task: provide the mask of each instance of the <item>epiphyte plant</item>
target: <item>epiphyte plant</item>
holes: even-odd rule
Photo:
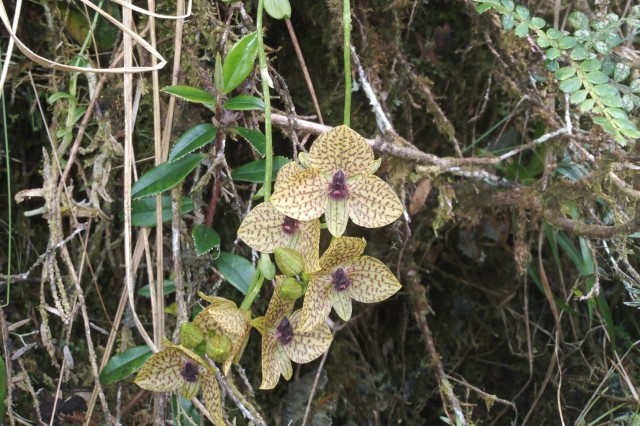
[[[580,114],[593,113],[593,122],[599,126],[621,145],[625,145],[629,139],[640,138],[640,133],[635,122],[630,119],[629,114],[640,107],[640,79],[632,76],[633,64],[613,54],[616,47],[622,44],[623,40],[618,33],[622,25],[626,24],[637,30],[640,25],[640,5],[633,6],[628,17],[622,18],[615,14],[611,13],[599,19],[590,20],[586,14],[576,11],[569,14],[568,21],[573,28],[573,32],[551,28],[544,29],[547,25],[544,19],[531,16],[529,9],[522,5],[517,5],[511,0],[475,0],[478,4],[477,10],[482,13],[492,9],[500,13],[502,25],[505,30],[513,30],[518,37],[525,38],[533,31],[533,41],[542,51],[545,57],[545,65],[548,70],[554,73],[561,91],[570,95],[569,99],[572,104],[577,105]]]

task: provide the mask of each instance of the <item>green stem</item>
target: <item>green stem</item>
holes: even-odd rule
[[[270,96],[269,86],[270,80],[264,43],[263,19],[264,11],[264,0],[258,0],[257,17],[256,21],[258,44],[258,49],[259,67],[261,78],[264,107],[264,113],[266,150],[266,156],[265,173],[263,189],[264,197],[264,201],[268,203],[271,193],[271,188],[273,161],[272,130]],[[259,295],[264,278],[260,272],[256,270],[250,286],[240,307],[241,310],[249,311],[255,299]]]
[[[242,310],[248,311],[251,307],[254,301],[259,294],[264,278],[260,272],[256,269],[251,283],[243,301],[242,302],[240,308]]]
[[[351,95],[352,90],[351,85],[351,65],[350,50],[351,28],[351,23],[350,0],[343,0],[343,27],[344,39],[343,43],[344,63],[345,92],[344,115],[344,125],[350,128]]]
[[[272,132],[270,95],[269,86],[270,80],[264,43],[263,21],[264,7],[264,0],[259,0],[257,11],[257,27],[258,47],[259,67],[261,78],[264,107],[265,134],[266,138],[266,155],[265,176],[263,189],[265,202],[269,201],[271,190],[273,159]]]

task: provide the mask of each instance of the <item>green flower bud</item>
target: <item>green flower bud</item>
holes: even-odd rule
[[[229,354],[232,348],[232,343],[231,339],[227,336],[223,334],[216,334],[212,330],[206,340],[206,352],[209,358],[216,362],[221,363],[225,361]]]
[[[190,322],[182,324],[179,335],[181,344],[188,349],[192,349],[199,345],[203,341],[204,337],[204,332],[196,325]]]
[[[285,300],[295,300],[299,298],[304,294],[305,290],[301,283],[297,279],[293,277],[287,277],[282,283],[280,289],[280,296]]]
[[[258,268],[261,273],[265,279],[269,280],[273,279],[276,273],[276,268],[275,264],[271,260],[269,254],[265,253],[262,253],[260,258],[258,261]]]
[[[275,251],[275,260],[278,267],[282,273],[288,276],[294,276],[303,272],[304,268],[304,259],[300,253],[292,249],[278,247]]]

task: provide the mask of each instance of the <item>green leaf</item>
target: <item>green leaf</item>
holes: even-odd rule
[[[629,138],[632,138],[636,139],[640,138],[640,131],[636,129],[622,128],[623,127],[619,128],[620,133]]]
[[[219,236],[216,231],[205,224],[198,224],[193,228],[192,232],[192,236],[194,243],[197,255],[199,256],[209,252],[220,245],[221,241]]]
[[[530,14],[530,12],[528,8],[522,5],[518,5],[515,7],[515,11],[521,20],[525,21],[529,20]]]
[[[223,94],[227,94],[240,85],[250,74],[254,67],[255,59],[257,55],[258,46],[257,33],[253,31],[242,38],[231,48],[226,57],[223,65],[224,87]]]
[[[628,120],[628,114],[622,109],[610,107],[606,109],[607,113],[617,120]],[[635,124],[633,127],[635,128]]]
[[[214,82],[217,93],[222,93],[224,89],[224,79],[222,61],[220,54],[216,53],[214,69]]]
[[[549,47],[550,45],[550,41],[545,32],[541,30],[536,30],[537,37],[536,42],[537,43],[539,47],[544,49]]]
[[[587,72],[593,71],[600,70],[601,66],[601,62],[597,59],[590,59],[582,62],[579,66],[580,70]]]
[[[554,60],[560,57],[561,55],[561,51],[558,49],[554,47],[547,49],[545,53],[546,57],[550,60]]]
[[[139,370],[146,361],[152,354],[152,350],[146,345],[131,348],[113,356],[107,363],[104,369],[100,372],[99,379],[102,384],[108,384],[115,383],[129,376]]]
[[[544,61],[544,65],[547,70],[554,73],[558,71],[560,67],[559,68],[559,64],[557,60],[553,60],[547,59]]]
[[[291,6],[288,0],[264,0],[264,9],[269,15],[275,19],[289,19],[291,15]]]
[[[588,94],[588,91],[584,89],[577,91],[571,94],[570,101],[573,104],[578,104],[584,102]]]
[[[577,47],[573,48],[570,54],[570,58],[576,61],[580,61],[585,59],[589,57],[589,53],[587,50],[580,46],[575,46]]]
[[[604,97],[600,98],[600,102],[606,106],[610,107],[621,108],[624,106],[623,102],[621,98],[617,96],[612,96],[610,97]]]
[[[179,160],[172,162],[166,162],[159,165],[146,172],[133,186],[131,197],[135,199],[158,194],[167,190],[182,182],[190,172],[194,170],[205,156],[202,154],[188,154]]]
[[[617,63],[615,67],[614,76],[614,81],[619,83],[620,82],[624,81],[629,75],[631,71],[631,69],[627,64],[621,63]]]
[[[579,108],[581,112],[581,113],[585,113],[591,111],[596,102],[595,99],[588,99],[581,103],[580,102]]]
[[[522,38],[527,36],[529,32],[529,28],[526,22],[522,22],[516,27],[515,32],[518,37]]]
[[[589,29],[589,19],[587,15],[581,12],[573,12],[569,15],[568,20],[571,26],[577,29]]]
[[[229,129],[230,131],[234,131],[237,133],[250,143],[257,152],[263,157],[266,155],[266,137],[261,131],[242,127]]]
[[[593,122],[600,126],[608,133],[612,134],[616,133],[617,130],[615,125],[608,118],[602,117],[593,117]]]
[[[209,93],[201,89],[194,87],[182,85],[175,85],[173,86],[168,86],[163,88],[162,91],[173,95],[190,102],[198,103],[202,104],[215,105],[216,101],[216,97]]]
[[[562,32],[554,28],[549,28],[546,32],[548,38],[552,40],[556,40],[560,39],[563,35]]]
[[[489,3],[483,3],[477,6],[476,10],[480,15],[488,10],[492,9],[493,6]]]
[[[635,123],[627,118],[615,118],[614,116],[615,120],[614,121],[616,125],[620,130],[625,129],[629,129],[636,130],[637,128]],[[607,111],[608,113],[615,108],[608,108]]]
[[[618,89],[614,86],[610,84],[601,84],[593,87],[593,89],[592,89],[598,96],[605,97],[617,96],[619,92],[618,93]]]
[[[515,2],[514,4],[513,0],[501,0],[502,5],[510,11],[513,11],[515,7]]]
[[[190,128],[181,135],[172,149],[169,155],[169,161],[172,162],[181,159],[186,155],[198,149],[214,140],[217,134],[217,129],[212,123],[202,123]]]
[[[603,84],[608,82],[609,80],[608,76],[604,73],[603,72],[598,70],[599,71],[593,71],[586,74],[586,80],[594,84]]]
[[[146,198],[137,199],[132,201],[132,225],[140,227],[152,227],[156,226],[156,199],[152,197],[144,197]],[[162,198],[162,222],[165,223],[171,220],[172,214],[172,198],[168,195],[164,195]],[[194,204],[191,198],[187,197],[182,197],[180,203],[180,211],[182,215],[190,212],[194,210]]]
[[[176,290],[175,282],[173,280],[165,279],[163,282],[163,294],[168,295],[174,293]],[[150,291],[150,285],[148,284],[139,289],[137,293],[139,296],[148,298],[151,296]]]
[[[511,30],[515,25],[515,19],[510,15],[502,15],[501,19],[504,30]]]
[[[559,86],[560,90],[561,90],[566,93],[572,93],[578,90],[582,87],[582,82],[580,78],[578,77],[574,77],[567,80],[562,81]]]
[[[541,18],[537,17],[533,17],[531,20],[531,28],[535,30],[539,30],[543,28],[546,24],[545,20]]]
[[[264,103],[262,99],[253,96],[245,95],[239,95],[228,100],[224,103],[223,108],[229,110],[245,111],[248,110],[264,110]]]
[[[219,257],[214,262],[216,267],[224,277],[224,279],[245,295],[246,293],[255,273],[255,269],[251,263],[244,258],[228,252],[221,252]]]
[[[577,39],[573,37],[569,36],[565,36],[560,39],[559,44],[559,48],[564,50],[572,48],[577,45]]]
[[[258,183],[264,183],[264,177],[266,164],[266,160],[260,159],[243,165],[233,170],[231,175],[234,180]],[[275,156],[273,159],[273,178],[274,180],[279,169],[290,161],[288,158],[280,156]]]
[[[568,66],[570,67],[565,67],[561,68],[555,73],[556,77],[559,81],[562,81],[567,79],[571,77],[576,74],[576,70],[574,67]]]
[[[630,89],[632,93],[640,93],[640,78],[638,78],[633,80],[632,80],[629,86]]]
[[[594,48],[600,53],[604,55],[604,54],[608,54],[610,52],[610,48],[608,44],[602,41],[598,41],[594,44]]]

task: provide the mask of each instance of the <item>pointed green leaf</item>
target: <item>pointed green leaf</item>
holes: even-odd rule
[[[237,289],[244,294],[246,294],[255,272],[255,269],[251,263],[244,258],[231,253],[221,252],[219,257],[214,262],[215,265],[224,277],[224,279]]]
[[[162,91],[173,95],[190,102],[213,105],[215,105],[216,101],[216,97],[209,93],[201,89],[194,87],[182,85],[176,85],[172,86],[163,87]]]
[[[254,67],[255,59],[257,55],[258,44],[256,32],[252,32],[242,38],[231,48],[226,57],[223,65],[224,87],[223,94],[227,94],[240,85],[250,74]]]
[[[234,180],[258,183],[263,183],[266,164],[266,160],[260,159],[243,165],[233,170],[231,175]],[[274,180],[278,170],[283,166],[291,161],[288,158],[280,156],[275,156],[273,159],[273,171],[272,176]]]
[[[175,282],[173,280],[165,279],[163,282],[163,294],[166,295],[174,293],[176,290]],[[150,296],[150,285],[148,284],[139,289],[137,293],[139,296],[149,298]]]
[[[186,155],[198,149],[214,140],[217,134],[217,129],[212,123],[201,123],[189,129],[180,136],[169,154],[169,160],[170,162],[178,160],[182,158]]]
[[[132,201],[132,225],[140,227],[152,227],[156,226],[156,199],[151,197],[140,198]],[[171,220],[172,212],[172,200],[170,196],[164,195],[162,198],[162,222],[165,223]],[[193,211],[194,207],[192,199],[188,197],[182,197],[180,203],[180,209],[182,215]]]
[[[619,128],[620,133],[629,138],[637,139],[640,138],[640,131],[636,129],[624,128]]]
[[[258,130],[241,127],[228,129],[237,133],[250,143],[257,152],[263,157],[266,155],[266,137],[262,132]]]
[[[239,95],[228,100],[224,103],[223,108],[229,110],[243,111],[250,110],[264,110],[264,104],[263,100],[253,96],[245,95]]]
[[[616,64],[614,74],[614,78],[615,82],[621,82],[625,80],[630,74],[631,70],[630,66],[621,62]]]
[[[182,182],[188,174],[197,167],[205,156],[202,154],[189,154],[181,159],[174,162],[166,162],[159,165],[146,172],[133,186],[131,197],[135,199],[158,194],[167,190]]]
[[[291,6],[288,0],[264,0],[264,9],[269,15],[275,19],[289,19],[291,15]]]
[[[199,256],[209,252],[220,245],[221,241],[219,236],[216,231],[205,224],[198,224],[193,228],[192,232],[192,236],[194,243],[197,255]]]
[[[141,367],[152,354],[152,350],[146,345],[131,348],[113,356],[107,363],[103,370],[100,373],[99,377],[102,384],[109,384],[114,383],[126,378],[140,369]]]
[[[222,61],[221,57],[219,53],[216,54],[214,69],[214,82],[216,89],[217,93],[222,93],[224,89],[224,79]]]

